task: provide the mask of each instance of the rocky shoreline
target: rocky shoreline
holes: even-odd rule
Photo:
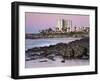
[[[59,57],[62,58],[62,61],[60,61],[64,63],[66,59],[79,59],[88,60],[89,58],[89,38],[87,37],[83,38],[82,39],[73,41],[67,44],[65,43],[59,43],[55,45],[53,45],[42,47],[37,47],[29,49],[25,51],[26,53],[26,59],[25,60],[27,61],[40,59],[44,58],[54,61],[56,60],[55,57]],[[40,61],[43,62],[47,62],[47,60],[42,60],[44,61]]]

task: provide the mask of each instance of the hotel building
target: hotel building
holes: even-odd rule
[[[60,19],[57,21],[56,32],[62,33],[61,32],[63,33],[68,32],[80,32],[84,31],[85,32],[89,32],[89,27],[83,26],[85,27],[75,27],[77,26],[73,27],[72,26],[72,20],[68,20]]]

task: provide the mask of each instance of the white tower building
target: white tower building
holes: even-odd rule
[[[62,31],[64,20],[63,19],[59,19],[57,22],[57,27],[59,31]]]
[[[67,28],[67,32],[71,32],[72,30],[71,31],[72,27],[72,20],[67,20],[68,23]]]
[[[72,21],[70,20],[59,19],[57,22],[57,26],[56,31],[69,32],[71,32],[72,25]]]

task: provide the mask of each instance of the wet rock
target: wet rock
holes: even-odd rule
[[[55,61],[54,56],[48,56],[47,58],[53,61]]]
[[[41,60],[43,61],[38,61],[41,62],[47,62],[47,60]]]
[[[60,61],[63,63],[65,63],[65,60]]]
[[[54,57],[59,56],[63,58],[62,62],[66,62],[63,60],[68,59],[76,59],[74,58],[81,59],[89,59],[89,38],[88,37],[86,38],[81,38],[83,39],[73,41],[67,44],[65,43],[59,43],[55,45],[53,45],[42,47],[32,48],[27,50],[26,53],[26,57],[28,57],[32,59],[32,60],[35,59],[39,59],[44,57],[49,59],[53,61],[55,61]]]

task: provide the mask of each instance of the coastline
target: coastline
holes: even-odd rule
[[[58,43],[55,45],[46,46],[42,47],[36,47],[26,50],[26,61],[34,60],[44,58],[51,59],[49,60],[55,61],[55,59],[53,58],[57,57],[61,57],[63,60],[60,62],[65,62],[66,59],[81,59],[88,60],[89,58],[89,37],[84,37],[86,38],[81,38],[83,39],[73,41],[67,44],[65,43]]]
[[[25,36],[26,39],[34,39],[47,38],[65,38],[68,37],[66,38],[71,37],[76,38],[83,37],[81,38],[85,37],[89,37],[89,32],[70,32],[68,33],[42,33],[32,34],[28,34],[28,32]]]

